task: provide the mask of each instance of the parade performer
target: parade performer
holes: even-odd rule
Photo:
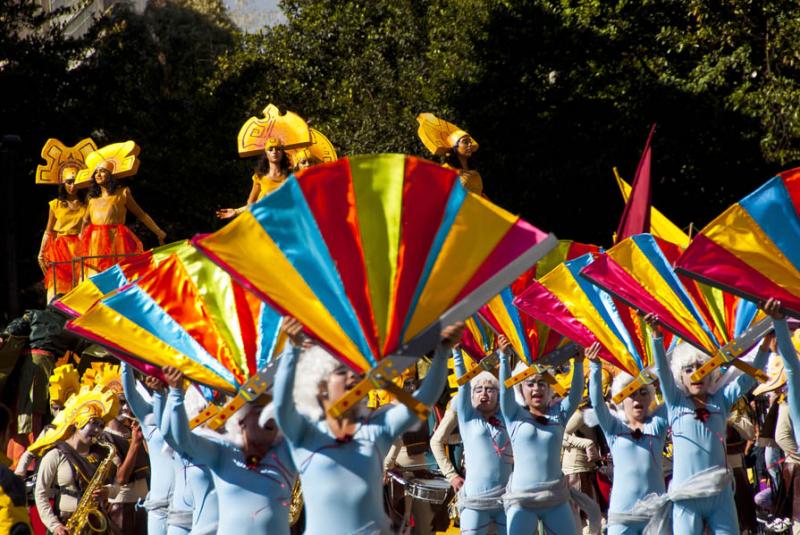
[[[55,535],[68,535],[65,525],[76,508],[86,486],[92,481],[98,467],[111,456],[116,458],[116,452],[94,444],[107,422],[116,417],[118,410],[118,402],[115,395],[98,387],[90,390],[86,387],[68,400],[65,407],[54,420],[54,427],[33,443],[29,449],[36,454],[49,449],[40,463],[35,492],[36,505],[43,524]],[[94,497],[98,511],[104,512],[108,494],[105,489],[96,489]],[[50,498],[57,494],[58,516],[50,503]],[[104,477],[102,483],[111,483],[111,478]]]
[[[482,175],[475,169],[475,160],[473,156],[480,146],[467,132],[448,122],[438,118],[431,113],[423,113],[416,118],[420,124],[418,135],[423,143],[433,155],[445,157],[445,167],[456,171],[459,175],[461,182],[467,190],[478,195],[482,195],[483,189]]]
[[[58,140],[50,138],[44,146],[41,153],[47,164],[37,166],[36,183],[58,185],[58,196],[49,202],[48,221],[42,240],[38,256],[38,262],[44,274],[48,303],[56,294],[63,294],[72,289],[74,282],[72,260],[77,254],[81,229],[86,211],[85,196],[77,189],[76,178],[79,170],[84,169],[86,156],[97,149],[94,142],[88,138],[83,140],[73,147],[67,147]]]
[[[137,502],[145,499],[148,493],[148,479],[150,475],[150,467],[147,453],[144,449],[144,437],[139,423],[132,416],[123,387],[120,365],[116,365],[105,362],[96,362],[84,372],[83,382],[90,387],[98,387],[117,396],[119,407],[118,415],[108,422],[102,434],[101,439],[113,445],[121,461],[116,472],[118,491],[115,497],[109,500],[109,517],[121,532],[128,534],[146,534],[147,520],[145,511],[136,509]]]
[[[138,419],[146,443],[150,464],[150,486],[144,505],[148,515],[147,528],[148,535],[167,535],[167,513],[170,500],[170,494],[174,487],[175,474],[173,462],[173,451],[165,442],[160,430],[157,425],[154,413],[163,411],[163,399],[159,389],[154,388],[151,401],[146,400],[144,396],[139,392],[133,370],[128,364],[122,363],[122,383],[128,404],[133,414]]]
[[[140,206],[135,200],[129,187],[122,185],[117,181],[121,178],[132,176],[138,171],[139,164],[138,157],[139,149],[133,141],[108,145],[90,154],[86,161],[88,168],[79,172],[76,183],[80,185],[86,184],[90,187],[80,240],[80,256],[95,257],[105,256],[110,258],[88,258],[86,265],[94,271],[101,271],[119,262],[124,255],[142,252],[142,244],[138,237],[124,224],[128,210],[135,216],[151,231],[155,234],[160,244],[163,244],[166,234]]]
[[[494,524],[496,534],[506,534],[506,516],[501,499],[511,474],[514,460],[506,425],[497,417],[500,386],[496,377],[487,371],[483,371],[467,384],[460,386],[454,402],[460,432],[464,448],[466,475],[458,496],[461,530],[465,533],[486,534]],[[455,349],[453,353],[454,366],[457,376],[463,376],[467,371],[461,350]],[[500,347],[509,346],[504,336],[499,337]]]
[[[753,486],[749,480],[747,467],[745,461],[745,454],[748,441],[755,440],[755,426],[750,415],[746,398],[740,398],[733,407],[727,423],[726,442],[727,466],[731,469],[734,482],[734,499],[736,506],[738,521],[741,533],[747,534],[758,532],[758,525],[754,497]]]
[[[580,403],[583,390],[583,358],[582,354],[573,361],[574,369],[570,391],[567,397],[554,405],[550,405],[553,394],[550,384],[540,375],[535,375],[522,382],[520,388],[525,407],[517,402],[513,390],[506,388],[500,389],[500,408],[510,437],[514,455],[514,467],[506,494],[503,498],[506,511],[508,533],[535,533],[540,519],[547,533],[576,533],[575,519],[569,500],[578,497],[579,493],[570,490],[561,471],[561,449],[565,425]],[[504,344],[500,348],[500,384],[512,377],[508,342],[504,340]],[[590,504],[584,501],[581,508],[590,509]],[[600,516],[595,504],[594,515]],[[524,365],[519,365],[521,372]]]
[[[701,382],[692,382],[691,375],[705,362],[710,359],[709,355],[684,342],[677,345],[672,354],[671,369],[668,363],[656,315],[650,314],[644,318],[650,325],[655,367],[666,405],[673,438],[673,476],[668,494],[673,504],[672,517],[674,532],[689,535],[703,533],[704,525],[714,534],[739,534],[739,529],[733,493],[731,472],[726,466],[725,436],[727,419],[733,404],[754,385],[755,379],[744,374],[712,393],[709,388],[716,373],[705,376]],[[769,340],[764,339],[753,362],[754,368],[763,368],[770,353]]]
[[[367,416],[359,404],[338,419],[327,414],[328,408],[357,383],[357,375],[316,345],[299,355],[303,341],[302,326],[297,320],[286,317],[284,327],[293,347],[279,358],[275,384],[275,413],[278,424],[288,440],[293,458],[299,471],[306,505],[306,534],[313,535],[331,533],[331,529],[340,534],[363,533],[390,533],[390,523],[384,512],[380,490],[383,478],[382,462],[392,443],[413,423],[416,416],[404,404],[387,405]],[[435,351],[429,371],[414,397],[426,405],[431,406],[443,391],[446,375],[447,355],[453,342],[461,338],[463,323],[442,330],[442,342]]]
[[[441,473],[448,481],[455,492],[458,492],[464,484],[464,479],[452,462],[450,457],[453,453],[454,446],[460,446],[462,443],[458,426],[457,409],[452,401],[447,407],[443,415],[430,440],[430,444],[431,450]]]
[[[661,413],[651,414],[650,409],[655,399],[655,388],[651,385],[644,386],[622,401],[615,415],[609,411],[602,390],[602,367],[597,355],[601,346],[595,343],[586,351],[586,357],[591,361],[589,393],[596,417],[609,445],[614,465],[613,479],[608,518],[608,535],[642,534],[649,519],[641,500],[650,494],[663,495],[665,491],[663,467],[663,452],[669,423]],[[635,378],[621,371],[612,382],[611,393],[612,397],[624,389]]]
[[[241,434],[241,444],[234,444],[225,440],[222,436],[218,439],[191,431],[184,403],[183,376],[177,368],[165,367],[163,371],[170,388],[165,413],[169,418],[169,433],[176,449],[209,469],[213,477],[219,503],[219,520],[217,533],[256,533],[289,534],[288,510],[296,474],[286,442],[280,435],[271,414],[272,407],[263,396],[249,403],[229,420],[238,423]],[[200,524],[191,533],[204,532]]]
[[[236,208],[222,208],[215,213],[219,219],[229,219],[243,212],[247,206],[259,200],[282,185],[291,172],[291,162],[285,150],[283,141],[275,136],[267,140],[264,149],[264,153],[259,158],[252,177],[252,185],[250,193],[247,199],[246,205]]]

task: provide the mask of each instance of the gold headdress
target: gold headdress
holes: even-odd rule
[[[319,163],[325,163],[332,162],[337,160],[337,154],[334,147],[328,138],[314,128],[310,128],[311,136],[311,145],[305,148],[290,150],[287,153],[291,161],[292,167],[296,167],[298,163],[301,159],[312,159]]]
[[[67,178],[76,175],[78,171],[86,167],[85,161],[89,154],[98,149],[91,138],[84,139],[72,147],[68,147],[57,139],[49,138],[42,149],[41,154],[46,163],[37,166],[36,175],[36,184],[43,184],[58,185]]]
[[[477,141],[465,131],[453,124],[438,118],[434,115],[430,113],[421,113],[416,117],[419,123],[418,136],[427,149],[434,155],[443,156],[450,152],[460,139],[465,136],[469,137],[472,141],[473,145],[473,151],[477,151],[479,147]]]
[[[104,392],[100,387],[90,388],[84,386],[80,392],[69,397],[66,402],[64,409],[57,414],[52,423],[54,428],[48,430],[32,444],[27,448],[36,455],[40,455],[58,442],[67,438],[67,433],[72,425],[77,429],[81,429],[94,418],[101,418],[106,424],[117,416],[119,406],[117,396],[112,392]]]
[[[786,384],[787,379],[782,358],[776,354],[770,356],[766,372],[768,376],[768,380],[765,382],[758,385],[753,391],[753,395],[756,396],[776,390]]]
[[[50,403],[64,406],[68,398],[79,391],[81,386],[80,377],[78,372],[72,364],[67,364],[55,368],[52,374],[49,378],[49,387]]]
[[[83,384],[91,388],[98,386],[104,391],[109,391],[118,394],[123,394],[124,391],[122,386],[120,366],[107,363],[108,362],[94,362],[91,367],[84,372],[83,379]]]
[[[89,154],[86,158],[86,168],[79,171],[76,180],[77,185],[88,185],[91,181],[94,171],[99,168],[107,169],[115,178],[123,178],[135,175],[138,171],[140,163],[138,156],[141,150],[135,142],[131,140],[107,145]]]
[[[269,104],[264,109],[262,118],[250,117],[240,129],[237,139],[237,147],[240,157],[247,157],[259,155],[265,150],[268,141],[272,139],[278,140],[285,150],[306,147],[312,143],[311,133],[306,121],[296,114],[288,111],[282,114],[276,106]]]

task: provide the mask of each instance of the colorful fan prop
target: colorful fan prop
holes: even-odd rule
[[[562,239],[555,248],[507,288],[502,291],[478,312],[497,333],[505,335],[518,357],[528,364],[528,369],[506,381],[506,386],[510,387],[536,374],[542,375],[561,396],[567,392],[543,366],[547,365],[556,366],[575,354],[578,349],[560,334],[554,331],[545,323],[536,321],[533,317],[520,313],[513,301],[536,280],[549,272],[563,261],[594,251],[599,251],[599,247]]]
[[[736,358],[751,348],[771,327],[771,321],[767,318],[759,321],[759,311],[753,303],[698,283],[691,279],[677,275],[671,267],[680,255],[681,249],[677,246],[658,239],[649,234],[640,234],[626,239],[599,256],[582,271],[582,275],[640,312],[657,314],[661,324],[680,338],[709,354],[713,357],[691,377],[698,381],[719,365],[730,363],[761,380],[766,380],[766,375]]]
[[[309,168],[257,203],[217,233],[193,239],[198,248],[281,313],[296,317],[311,335],[353,370],[370,375],[334,406],[332,414],[341,414],[379,384],[387,383],[437,344],[442,325],[465,319],[556,245],[555,239],[486,200],[466,192],[454,172],[419,158],[388,154],[355,157]]]
[[[208,418],[215,417],[214,426],[220,425],[246,402],[264,393],[271,383],[272,368],[267,367],[284,340],[279,336],[280,316],[260,300],[250,294],[192,246],[187,243],[134,282],[101,299],[84,314],[68,324],[70,330],[128,357],[160,367],[168,365],[177,367],[191,380],[223,392],[240,394],[218,414],[212,408],[203,414]]]
[[[757,302],[762,302],[771,297],[779,299],[784,310],[791,315],[800,317],[800,167],[777,175],[717,217],[696,236],[676,264],[676,271],[703,282]]]
[[[131,257],[127,257],[117,264],[105,270],[87,277],[70,291],[50,304],[70,317],[76,317],[86,312],[93,304],[106,295],[137,279],[140,275],[161,262],[181,246],[185,246],[187,242],[184,240],[159,247]]]
[[[593,262],[594,256],[600,253],[590,253],[559,265],[543,277],[536,281],[515,300],[515,304],[524,312],[583,347],[588,347],[597,341],[601,346],[599,357],[637,378],[640,384],[650,383],[655,379],[647,370],[652,363],[644,325],[632,310],[605,291],[579,275],[582,269]],[[625,390],[614,401],[619,402],[630,393]]]
[[[494,331],[478,314],[474,314],[465,320],[465,330],[460,343],[460,349],[469,359],[464,359],[465,365],[470,361],[478,364],[471,366],[467,365],[467,373],[455,379],[456,386],[462,386],[478,375],[484,370],[492,371],[497,361],[495,353],[496,345],[496,336]]]

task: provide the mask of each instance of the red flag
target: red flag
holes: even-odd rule
[[[616,233],[615,244],[632,235],[650,232],[651,184],[651,141],[656,127],[653,123],[634,177],[630,196],[626,205]]]

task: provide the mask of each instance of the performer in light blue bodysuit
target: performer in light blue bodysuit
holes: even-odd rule
[[[769,298],[763,310],[772,317],[778,351],[784,363],[788,388],[786,399],[788,403],[796,441],[800,444],[800,407],[800,361],[798,361],[797,355],[785,317],[780,311],[780,301]]]
[[[306,509],[306,535],[383,534],[391,533],[389,520],[384,511],[382,495],[383,473],[382,463],[391,445],[418,417],[402,403],[387,405],[368,415],[359,414],[359,405],[338,420],[325,415],[328,407],[358,382],[358,377],[319,347],[311,347],[300,354],[300,346],[303,342],[302,325],[292,318],[284,318],[283,328],[292,342],[292,349],[279,357],[274,389],[276,421],[288,440],[293,458],[299,471]],[[446,328],[443,332],[444,343],[437,348],[427,375],[414,397],[429,406],[437,400],[445,385],[450,341],[460,339],[463,325]]]
[[[499,384],[497,378],[487,371],[483,371],[471,381],[459,387],[455,400],[458,424],[466,459],[466,478],[459,494],[460,522],[461,533],[485,534],[494,523],[498,535],[506,534],[506,515],[500,499],[504,493],[513,465],[513,457],[510,440],[504,424],[497,416],[498,408]],[[454,348],[453,353],[456,375],[461,376],[466,373],[462,352]]]
[[[663,495],[665,491],[663,464],[663,453],[668,427],[667,421],[663,414],[649,414],[649,408],[655,397],[655,388],[651,385],[644,386],[625,399],[620,410],[625,420],[611,414],[604,399],[602,389],[602,367],[597,357],[598,345],[592,345],[585,354],[591,361],[589,392],[593,409],[610,448],[614,468],[608,520],[608,535],[641,535],[649,519],[646,514],[638,515],[630,514],[639,500],[651,494]],[[621,372],[615,377],[611,390],[612,397],[635,379],[627,373]]]
[[[292,488],[297,475],[285,441],[279,435],[273,419],[268,418],[263,427],[258,422],[266,403],[256,401],[247,405],[231,418],[236,418],[241,429],[243,443],[240,447],[223,439],[213,439],[210,434],[201,434],[191,431],[184,404],[183,390],[174,387],[181,384],[183,376],[178,370],[168,367],[163,370],[170,386],[165,413],[170,416],[169,434],[179,450],[194,461],[207,467],[212,475],[219,502],[219,516],[218,533],[263,533],[282,535],[290,533],[288,517]]]
[[[732,478],[726,466],[726,424],[732,405],[753,386],[755,379],[743,374],[713,393],[708,392],[713,374],[708,375],[700,382],[691,382],[691,375],[711,357],[686,343],[679,343],[673,351],[671,368],[667,361],[662,337],[654,315],[649,315],[645,318],[651,326],[655,368],[667,408],[673,443],[673,476],[669,492],[672,496],[681,490],[682,499],[675,500],[672,515],[674,533],[690,535],[703,533],[704,524],[715,534],[739,534],[739,529],[733,494]],[[763,341],[752,365],[757,368],[763,368],[770,353],[768,339],[765,346]],[[714,489],[709,497],[695,497],[699,489],[705,485]],[[707,485],[702,484],[701,478],[714,479]]]
[[[514,456],[514,469],[510,479],[508,492],[503,498],[506,506],[507,530],[509,534],[531,534],[536,532],[538,521],[542,521],[546,533],[563,534],[576,532],[575,517],[569,502],[571,494],[561,470],[561,450],[565,424],[580,404],[583,388],[583,355],[573,362],[574,371],[569,396],[554,406],[549,406],[552,395],[551,387],[539,374],[527,379],[521,385],[522,396],[528,407],[522,406],[515,400],[513,389],[500,388],[500,406],[511,440]],[[511,376],[507,343],[500,349],[500,385],[504,384]]]
[[[173,489],[175,476],[172,451],[167,447],[154,414],[163,410],[163,399],[159,392],[154,392],[152,402],[148,402],[137,389],[133,369],[123,361],[121,368],[122,384],[126,399],[133,414],[139,420],[146,443],[150,462],[150,489],[144,505],[148,512],[148,535],[167,535],[167,513],[170,500],[170,495]]]

